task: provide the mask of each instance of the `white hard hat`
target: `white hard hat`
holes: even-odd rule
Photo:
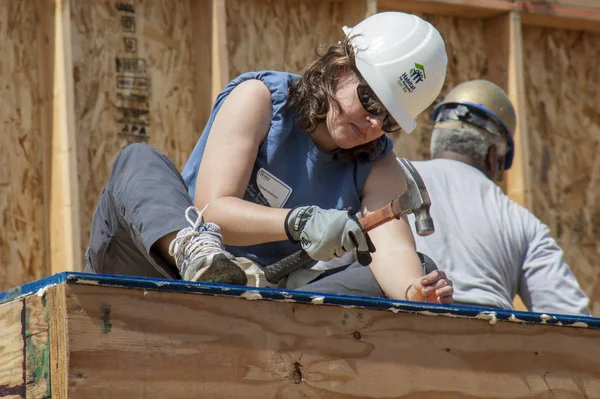
[[[370,16],[352,28],[344,26],[343,30],[347,37],[351,38],[355,54],[357,69],[391,115],[406,133],[411,133],[416,126],[416,117],[432,104],[441,91],[445,79],[447,64],[447,56],[443,39],[435,27],[428,22],[415,15],[398,12],[382,12]]]

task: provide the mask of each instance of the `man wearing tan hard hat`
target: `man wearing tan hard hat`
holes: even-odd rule
[[[455,303],[507,309],[512,309],[513,299],[517,293],[530,311],[549,313],[589,315],[589,301],[563,257],[563,252],[551,235],[549,228],[527,210],[508,198],[494,182],[502,179],[503,172],[511,167],[514,151],[513,137],[516,125],[516,117],[512,103],[504,91],[494,83],[484,80],[473,80],[457,85],[435,109],[433,115],[434,125],[431,142],[431,160],[413,163],[425,182],[432,201],[431,212],[437,231],[429,237],[415,236],[417,249],[431,257],[441,269],[445,270],[455,283]]]

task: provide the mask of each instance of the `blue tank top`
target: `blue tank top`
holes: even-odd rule
[[[231,91],[244,80],[257,79],[265,83],[271,93],[273,113],[269,130],[259,149],[250,180],[244,196],[245,200],[266,206],[288,208],[300,205],[315,205],[325,209],[349,209],[360,210],[362,190],[373,162],[363,162],[355,159],[337,160],[334,153],[326,153],[319,150],[310,138],[307,132],[296,127],[294,123],[295,113],[287,108],[287,94],[290,83],[301,77],[294,74],[274,71],[247,72],[231,81],[217,98],[206,126],[183,170],[182,174],[191,197],[194,198],[197,175],[211,127],[218,111]],[[300,244],[293,244],[287,240],[250,246],[229,246],[225,248],[237,257],[245,257],[263,265],[272,263],[300,249]],[[393,145],[389,137],[384,135],[379,139],[384,141],[381,152],[374,159],[378,159],[391,150]]]

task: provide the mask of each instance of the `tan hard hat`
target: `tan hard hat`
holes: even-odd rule
[[[505,158],[505,170],[510,168],[514,155],[514,144],[513,137],[516,127],[516,115],[513,105],[506,93],[498,85],[486,80],[473,80],[459,84],[449,92],[445,99],[433,109],[433,122],[439,122],[447,118],[461,120],[472,124],[492,133],[501,134],[506,137],[508,148]]]
[[[512,103],[506,93],[498,85],[486,80],[472,80],[458,85],[450,91],[443,101],[434,108],[433,118],[435,122],[438,113],[442,109],[453,104],[461,104],[473,107],[481,111],[501,124],[512,137],[516,128],[516,115]]]

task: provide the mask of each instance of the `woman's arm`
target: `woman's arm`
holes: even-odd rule
[[[374,229],[369,234],[376,248],[376,252],[372,254],[372,262],[370,266],[372,271],[385,294],[390,298],[403,299],[407,288],[415,279],[422,276],[422,266],[416,252],[415,242],[406,219],[393,220]],[[363,191],[362,212],[364,216],[387,205],[407,189],[402,170],[393,153],[389,153],[382,159],[375,162],[369,174]]]
[[[396,299],[422,301],[431,296],[428,300],[443,303],[451,303],[453,290],[450,281],[446,279],[443,272],[435,271],[423,277],[423,267],[417,255],[414,239],[406,218],[402,218],[398,220],[393,220],[374,229],[369,234],[376,248],[376,252],[372,254],[372,261],[370,267],[375,277],[386,296]],[[388,204],[406,190],[406,184],[402,169],[393,153],[388,153],[384,158],[375,162],[370,172],[363,190],[362,213],[366,215]]]
[[[272,108],[270,91],[264,83],[258,80],[248,80],[236,87],[224,102],[213,123],[198,173],[194,203],[200,210],[209,204],[204,214],[205,220],[217,223],[221,227],[224,243],[232,245],[249,245],[287,239],[284,228],[284,221],[289,209],[272,208],[249,202],[242,199],[250,178],[260,145],[265,138],[271,122]]]

